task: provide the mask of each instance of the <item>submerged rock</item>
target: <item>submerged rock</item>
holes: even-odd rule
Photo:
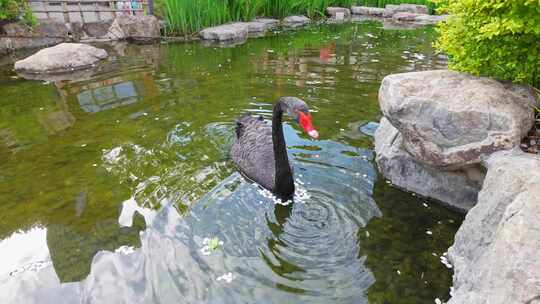
[[[470,210],[455,238],[455,242],[447,254],[454,267],[454,285],[450,304],[474,303],[481,304],[540,303],[540,260],[537,255],[540,245],[539,233],[540,229],[540,162],[540,156],[516,151],[510,152],[506,151],[493,154],[486,163],[488,169],[483,188],[479,195],[478,204]]]
[[[53,47],[45,48],[26,58],[15,63],[15,69],[17,72],[30,73],[68,73],[72,71],[88,68],[100,60],[104,59],[108,56],[106,51],[89,45],[76,43],[62,43]]]
[[[455,169],[479,163],[487,156],[497,151],[510,149],[519,146],[521,140],[534,124],[534,113],[532,108],[539,103],[533,91],[527,87],[445,70],[406,73],[389,75],[383,79],[379,93],[379,101],[383,114],[403,136],[403,146],[417,161],[430,166],[449,169]]]
[[[466,211],[473,207],[477,200],[477,195],[481,186],[483,178],[483,173],[479,168],[473,167],[466,169],[454,171],[445,171],[425,165],[415,160],[403,147],[403,137],[395,127],[384,117],[375,133],[375,141],[376,161],[382,174],[396,186],[419,194],[423,196],[438,200],[462,211]]]
[[[352,6],[351,9],[352,14],[357,15],[361,15],[378,16],[382,16],[385,9],[383,8],[374,7],[358,6]]]
[[[311,20],[307,17],[303,16],[288,16],[283,19],[282,24],[283,26],[291,28],[296,28],[308,25],[309,24]]]
[[[247,39],[249,31],[249,25],[244,22],[236,22],[203,29],[200,33],[201,38],[205,40],[224,41],[239,41]]]

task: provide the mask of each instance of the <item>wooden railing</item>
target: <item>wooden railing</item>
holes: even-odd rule
[[[153,0],[62,0],[27,0],[29,5],[37,19],[56,19],[67,23],[74,22],[79,22],[83,23],[90,22],[94,22],[102,20],[114,19],[119,14],[137,15],[146,14],[153,15]]]

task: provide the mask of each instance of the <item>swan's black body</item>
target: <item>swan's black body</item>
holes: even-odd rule
[[[293,197],[295,189],[292,171],[289,161],[282,126],[282,120],[283,112],[287,110],[287,113],[298,121],[298,111],[310,113],[307,106],[302,100],[292,97],[283,97],[273,107],[272,127],[263,121],[262,117],[256,118],[246,114],[238,119],[236,129],[236,135],[231,154],[233,160],[241,173],[249,179],[259,184],[272,192],[280,198],[286,200]]]

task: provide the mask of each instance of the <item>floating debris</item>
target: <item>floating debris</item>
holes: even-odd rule
[[[36,272],[47,267],[52,266],[52,261],[35,261],[37,262],[32,262],[26,265],[14,270],[9,273],[10,276],[15,276],[25,272],[30,271]]]
[[[446,253],[444,253],[440,258],[441,263],[445,265],[446,267],[450,269],[454,267],[453,266],[448,260],[446,256]]]
[[[436,304],[443,304],[443,302],[438,298],[436,298],[435,301]]]
[[[428,230],[427,229],[426,234],[431,235],[433,234],[432,231]]]
[[[214,251],[218,249],[219,247],[224,245],[224,241],[220,241],[218,237],[214,237],[210,238],[204,238],[202,243],[203,247],[200,249],[203,255],[209,255]]]
[[[133,246],[127,246],[125,245],[120,247],[115,250],[115,253],[119,253],[122,254],[127,255],[131,254],[135,252],[135,250]]]
[[[233,273],[229,272],[229,273],[224,274],[216,279],[218,281],[224,280],[227,283],[231,283],[232,281],[235,277],[234,277]]]

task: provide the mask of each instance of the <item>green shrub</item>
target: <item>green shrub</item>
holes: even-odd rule
[[[449,65],[451,69],[470,73],[476,75],[490,76],[495,78],[531,84],[539,88],[540,76],[540,1],[536,0],[484,0],[480,1],[470,0],[443,0],[440,7],[451,14],[448,21],[439,25],[440,37],[436,44],[438,49],[447,53],[450,60]]]
[[[27,2],[24,0],[0,0],[0,21],[18,21],[20,20],[29,25],[34,25],[36,22],[35,18],[32,13],[28,6]]]

